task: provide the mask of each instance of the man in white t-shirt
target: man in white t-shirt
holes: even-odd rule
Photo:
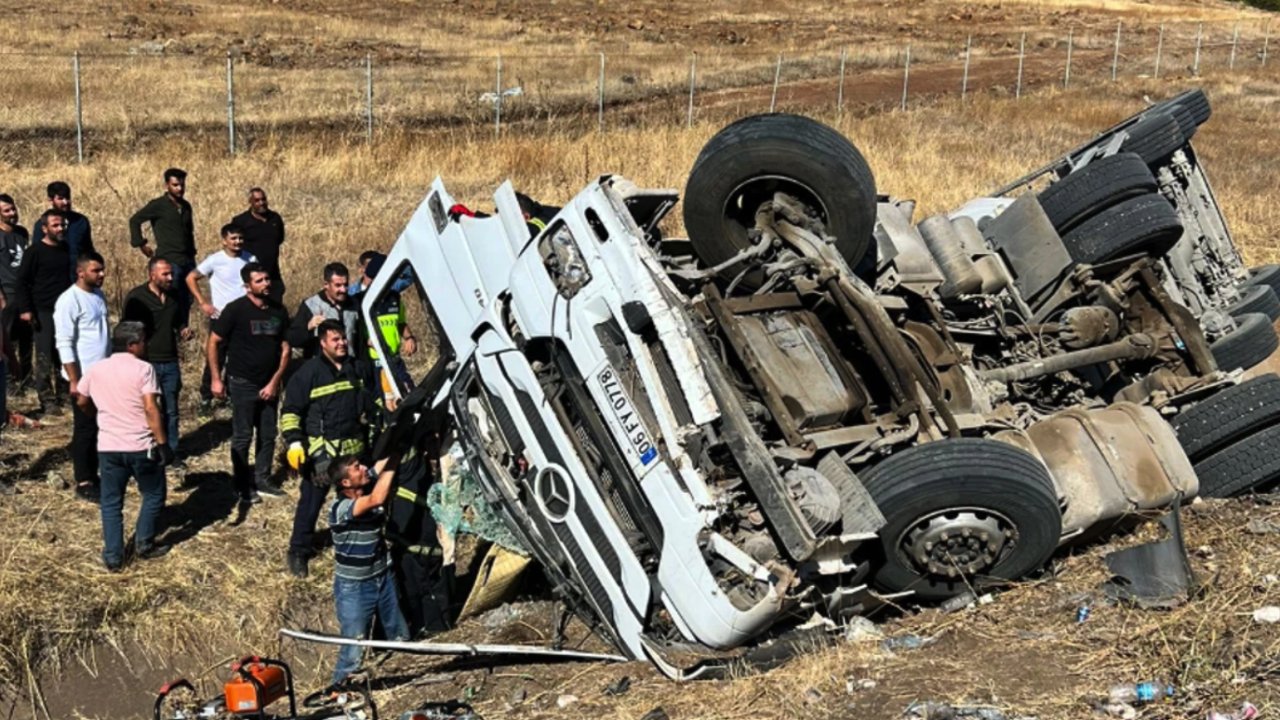
[[[69,383],[70,396],[74,399],[79,395],[78,383],[85,371],[111,353],[107,305],[101,289],[105,276],[103,257],[92,251],[79,256],[76,263],[76,282],[59,296],[54,307],[55,345],[62,364],[62,375]],[[70,450],[72,456],[77,495],[86,500],[97,501],[99,485],[97,446],[98,427],[94,416],[75,403],[73,407],[73,433]]]
[[[186,278],[186,283],[196,304],[211,322],[216,319],[226,305],[237,298],[244,296],[245,292],[240,270],[248,263],[256,260],[253,255],[243,250],[243,237],[240,229],[235,224],[227,224],[221,228],[222,250],[205,257]],[[208,416],[212,408],[211,375],[207,363],[202,376],[200,390],[201,400],[200,409],[201,415]],[[203,277],[209,278],[210,295],[207,299],[200,290],[198,280]],[[220,348],[220,366],[225,367],[225,343]]]

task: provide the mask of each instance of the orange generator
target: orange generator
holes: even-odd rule
[[[291,713],[296,715],[291,672],[287,665],[281,661],[253,656],[243,658],[231,666],[233,677],[224,684],[224,700],[227,711],[237,715],[261,715],[267,706],[286,696],[290,698]]]

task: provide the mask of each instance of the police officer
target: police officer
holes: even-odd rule
[[[345,456],[365,457],[370,434],[379,421],[381,398],[371,363],[350,354],[346,328],[338,321],[326,320],[317,327],[319,354],[305,362],[288,382],[280,425],[285,440],[288,444],[287,459],[289,466],[302,474],[301,492],[295,515],[287,560],[288,572],[298,577],[307,577],[308,563],[314,551],[312,546],[316,523],[325,501],[328,487],[314,481],[324,477],[331,460]]]
[[[389,381],[393,378],[401,384],[402,392],[406,393],[412,388],[413,382],[402,358],[414,355],[417,350],[416,338],[406,322],[405,307],[400,295],[401,287],[400,278],[389,287],[385,288],[372,304],[372,325],[377,328],[377,337],[368,337],[366,323],[360,323],[361,342],[367,344],[369,357],[382,372],[383,391],[390,397]],[[386,256],[376,252],[364,266],[361,287],[368,289],[385,264]]]

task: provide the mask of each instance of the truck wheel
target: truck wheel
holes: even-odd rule
[[[1055,182],[1039,194],[1038,198],[1043,209],[1057,231],[1063,233],[1075,227],[1086,218],[1132,197],[1155,192],[1158,186],[1146,163],[1138,155],[1131,153],[1118,154],[1095,161]]]
[[[1235,318],[1238,326],[1235,330],[1214,342],[1210,348],[1219,370],[1228,371],[1251,368],[1269,357],[1280,345],[1272,322],[1265,314],[1255,313]]]
[[[1278,293],[1280,293],[1280,265],[1274,264],[1267,264],[1249,270],[1250,275],[1243,284],[1241,288],[1255,286],[1268,286]]]
[[[1280,423],[1280,375],[1266,374],[1225,389],[1185,410],[1170,420],[1189,459],[1196,461],[1254,431]]]
[[[721,263],[752,245],[747,231],[755,225],[754,215],[759,206],[781,190],[797,198],[818,214],[848,264],[855,269],[871,247],[876,216],[876,195],[874,177],[863,156],[849,140],[835,130],[809,118],[785,114],[768,114],[746,117],[720,130],[701,150],[686,185],[683,218],[694,252],[703,264],[710,267]],[[762,273],[754,272],[742,278],[743,289],[753,289],[763,281]],[[731,266],[721,274],[727,278],[737,278],[744,268]]]
[[[1184,108],[1197,126],[1202,125],[1211,118],[1211,107],[1209,99],[1202,89],[1196,88],[1182,93],[1169,100],[1166,104],[1171,105],[1176,104]]]
[[[1153,110],[1148,112],[1139,120],[1125,130],[1129,136],[1121,146],[1124,151],[1139,155],[1149,165],[1156,165],[1166,159],[1185,144],[1186,140],[1176,119],[1173,115],[1162,110]]]
[[[1183,227],[1173,206],[1160,194],[1148,193],[1125,201],[1093,216],[1061,237],[1071,257],[1078,262],[1091,264],[1142,252],[1158,256],[1166,253],[1182,235]]]
[[[1273,322],[1280,317],[1280,298],[1269,285],[1254,285],[1242,289],[1240,300],[1226,307],[1226,312],[1236,319],[1243,315],[1254,313],[1261,313],[1267,315]]]
[[[959,594],[969,588],[1021,577],[1044,565],[1057,546],[1061,529],[1061,514],[1052,480],[1046,467],[1029,453],[1007,444],[987,439],[960,438],[937,441],[899,451],[860,476],[887,521],[880,531],[882,558],[872,580],[880,589],[891,592],[911,590],[922,600],[939,600]]]
[[[1204,460],[1195,464],[1194,468],[1199,480],[1201,497],[1225,498],[1251,491],[1261,491],[1274,485],[1280,478],[1280,453],[1275,452],[1280,440],[1280,426],[1274,426],[1256,432],[1214,453]]]

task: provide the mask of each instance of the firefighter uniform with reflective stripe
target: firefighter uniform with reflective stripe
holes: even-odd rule
[[[387,511],[385,536],[389,544],[401,607],[412,636],[440,632],[451,628],[451,598],[454,582],[453,564],[445,565],[437,534],[436,523],[427,502],[427,493],[435,479],[432,464],[428,459],[438,444],[431,438],[426,441],[427,453],[416,447],[403,456],[397,478],[398,486],[386,505]]]
[[[306,462],[299,468],[303,479],[290,542],[290,553],[305,559],[311,556],[316,523],[325,501],[328,490],[327,484],[317,485],[312,478],[322,477],[331,461],[345,455],[364,456],[373,425],[379,419],[382,402],[377,380],[369,362],[348,357],[340,369],[322,354],[306,361],[288,381],[279,427],[287,444],[300,443],[306,451]]]

